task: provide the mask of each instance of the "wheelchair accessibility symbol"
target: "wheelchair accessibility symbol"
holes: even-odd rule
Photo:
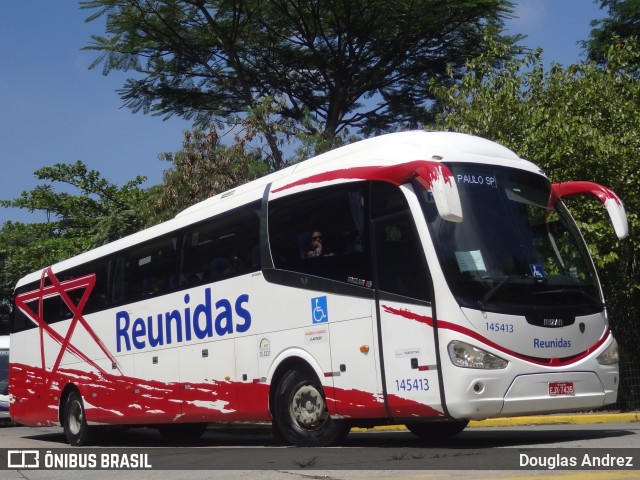
[[[327,298],[326,296],[311,298],[312,306],[312,324],[324,323],[328,322],[328,317]]]
[[[530,269],[533,277],[538,278],[545,278],[547,275],[543,268],[543,266],[539,264],[530,264]]]

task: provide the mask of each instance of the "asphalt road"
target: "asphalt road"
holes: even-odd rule
[[[0,480],[69,478],[69,472],[62,468],[39,470],[24,468],[7,469],[7,449],[39,451],[41,464],[46,452],[64,462],[69,455],[94,455],[99,467],[101,455],[138,456],[144,455],[152,470],[128,470],[119,464],[110,471],[89,471],[77,472],[86,480],[102,478],[161,478],[172,479],[235,478],[339,479],[346,478],[526,478],[533,476],[537,479],[558,478],[572,480],[577,472],[576,480],[640,478],[640,422],[617,423],[610,422],[593,424],[518,425],[514,426],[469,428],[453,439],[424,441],[405,431],[353,431],[341,447],[317,449],[290,447],[277,442],[264,430],[252,428],[234,429],[211,429],[198,441],[190,445],[168,445],[154,429],[133,429],[109,434],[98,448],[74,448],[67,446],[61,428],[5,428],[0,431],[0,462]],[[613,457],[631,457],[632,465],[616,470],[612,468],[595,468],[589,463],[593,457],[609,459]],[[562,461],[570,467],[572,459],[579,465],[563,470]],[[586,455],[588,465],[581,465]]]

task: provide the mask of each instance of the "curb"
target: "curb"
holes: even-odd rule
[[[622,423],[640,422],[640,412],[631,412],[629,413],[617,413],[557,415],[524,416],[520,417],[498,418],[470,422],[468,427],[516,426],[537,425],[572,424]]]
[[[560,415],[554,414],[548,415],[528,416],[497,418],[482,420],[473,420],[469,422],[468,428],[489,427],[521,426],[544,425],[590,424],[613,423],[625,423],[640,422],[640,412],[620,413],[588,413],[582,414]],[[372,428],[376,431],[407,431],[405,425],[390,425],[388,426],[379,426]],[[366,431],[371,429],[363,428],[353,428],[352,431]]]

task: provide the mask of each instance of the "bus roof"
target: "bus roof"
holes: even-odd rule
[[[233,190],[215,195],[184,210],[177,217],[189,215],[201,209],[210,207],[224,199],[250,191],[257,191],[257,198],[261,197],[265,188],[269,183],[292,182],[319,172],[365,166],[381,165],[389,165],[418,160],[433,160],[435,156],[440,161],[457,161],[503,164],[507,163],[522,168],[540,170],[529,162],[522,159],[511,150],[490,140],[466,134],[451,132],[419,131],[408,131],[382,135],[350,144],[330,151],[238,187]]]
[[[540,173],[540,169],[530,162],[522,159],[511,150],[493,141],[462,133],[425,131],[408,131],[382,135],[350,144],[322,154],[211,197],[192,206],[179,213],[175,218],[60,262],[51,267],[54,273],[110,254],[149,238],[165,234],[224,211],[261,199],[267,185],[283,186],[320,173],[335,170],[344,170],[355,167],[392,165],[417,160],[433,160],[451,162],[475,162],[510,166]],[[27,275],[18,282],[17,287],[40,279],[41,270]]]

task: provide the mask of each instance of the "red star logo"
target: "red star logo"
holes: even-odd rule
[[[116,360],[84,318],[83,311],[96,283],[96,274],[91,274],[60,282],[49,266],[42,272],[39,289],[17,295],[15,299],[16,308],[18,308],[34,322],[39,327],[41,360],[43,370],[46,370],[44,335],[46,334],[54,340],[60,347],[55,361],[52,368],[51,373],[57,372],[66,351],[89,364],[99,372],[105,375],[105,371],[78,348],[70,342],[78,323],[82,326],[114,365],[118,365]],[[52,329],[43,316],[44,300],[59,295],[72,314],[72,318],[67,331],[64,337],[59,333]],[[82,293],[76,305],[70,296],[70,292]],[[37,307],[34,312],[33,305],[37,300]]]

